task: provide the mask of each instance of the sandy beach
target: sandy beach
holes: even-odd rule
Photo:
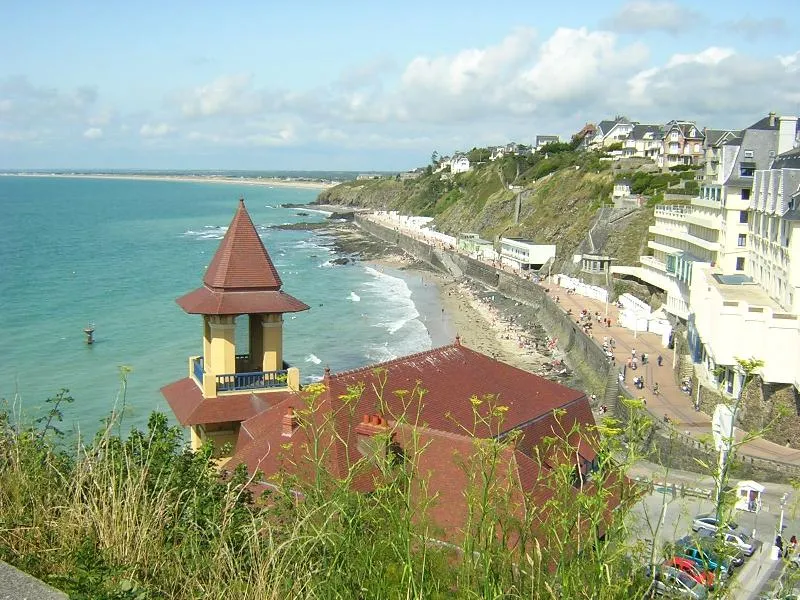
[[[516,367],[571,386],[579,384],[571,376],[571,372],[566,376],[557,374],[561,367],[553,368],[553,361],[560,358],[558,351],[553,352],[548,346],[548,337],[536,320],[531,308],[503,297],[497,292],[479,285],[455,280],[450,276],[432,270],[427,266],[387,247],[388,253],[378,258],[369,258],[368,262],[379,266],[385,265],[411,273],[425,285],[435,287],[441,309],[433,303],[417,302],[417,307],[435,346],[453,343],[457,334],[464,345]],[[443,315],[434,314],[443,308]]]
[[[188,182],[248,185],[274,187],[286,187],[306,189],[325,189],[337,185],[338,182],[329,182],[309,180],[302,180],[271,178],[252,178],[206,175],[191,176],[187,175],[174,176],[166,175],[108,174],[97,174],[21,173],[19,174],[4,174],[8,176],[33,177],[64,178],[97,179],[161,181]]]

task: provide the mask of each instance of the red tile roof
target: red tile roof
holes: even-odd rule
[[[437,538],[458,542],[467,521],[465,493],[470,484],[470,465],[478,461],[476,438],[501,436],[515,428],[523,434],[504,452],[494,485],[505,486],[517,522],[524,523],[526,511],[537,510],[530,522],[536,523],[547,515],[539,509],[554,495],[549,465],[534,458],[545,437],[562,439],[559,448],[577,440],[577,449],[558,458],[575,462],[590,461],[595,458],[588,433],[594,422],[585,394],[504,364],[457,344],[365,368],[324,377],[325,388],[307,408],[297,410],[301,424],[289,438],[282,434],[282,420],[288,406],[303,407],[308,405],[297,397],[288,398],[243,423],[235,454],[228,466],[246,464],[250,472],[261,471],[266,481],[284,471],[303,479],[313,476],[314,462],[308,458],[313,448],[322,453],[321,459],[328,473],[342,479],[363,458],[358,441],[380,427],[362,425],[363,414],[383,413],[395,440],[408,455],[413,447],[425,449],[415,454],[416,470],[427,482],[427,494],[435,497],[426,514],[438,529]],[[502,427],[474,426],[472,397],[498,393],[497,404],[508,407]],[[365,492],[374,490],[381,472],[362,461],[362,471],[352,479],[352,488]],[[416,388],[426,390],[421,401],[410,392]],[[487,406],[486,402],[477,407],[479,414]],[[576,432],[587,432],[586,440]]]
[[[204,399],[201,391],[193,379],[187,377],[163,387],[161,391],[181,425],[186,426],[201,424],[244,421],[267,410],[272,406],[292,397],[296,398],[296,393],[291,391],[275,391],[263,393],[240,394],[224,396],[210,399]]]
[[[204,276],[202,287],[180,298],[176,301],[188,314],[240,314],[300,312],[309,308],[306,304],[281,291],[281,279],[241,199],[236,213]]]
[[[584,392],[572,389],[493,359],[457,343],[383,363],[326,377],[323,381],[326,385],[331,399],[337,399],[353,386],[364,384],[365,388],[359,404],[359,413],[372,413],[377,405],[384,404],[387,418],[399,418],[402,413],[419,415],[418,424],[437,430],[461,434],[467,433],[480,437],[494,436],[529,423],[549,414],[555,409],[575,403],[576,409],[581,400],[588,402]],[[507,407],[501,424],[476,423],[471,398],[483,399],[488,396],[493,396],[492,402],[484,401],[477,409],[478,415],[486,415],[491,403]],[[424,390],[421,401],[418,395],[410,394],[415,388]],[[593,423],[590,410],[582,413],[582,417]],[[408,390],[405,398],[396,394],[395,390]]]
[[[203,281],[205,285],[214,290],[243,290],[247,289],[280,290],[282,282],[265,248],[245,207],[244,200],[240,199],[236,213],[216,253],[207,270]]]

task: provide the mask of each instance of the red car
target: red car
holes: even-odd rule
[[[678,569],[684,572],[694,580],[702,584],[709,589],[714,589],[714,580],[715,574],[711,571],[701,571],[694,562],[686,558],[676,556],[665,561],[663,566],[670,566]]]

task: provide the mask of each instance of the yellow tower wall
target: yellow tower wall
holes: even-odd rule
[[[214,315],[209,318],[209,325],[211,337],[210,342],[209,354],[205,356],[206,374],[216,375],[236,373],[235,356],[235,327],[234,318],[230,316],[220,316]]]
[[[282,339],[282,328],[283,320],[281,314],[269,314],[263,316],[262,324],[263,336],[263,350],[262,371],[268,371],[280,370],[283,368]]]

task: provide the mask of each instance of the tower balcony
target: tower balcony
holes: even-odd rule
[[[262,392],[276,390],[299,389],[299,369],[292,367],[284,361],[283,369],[270,371],[253,370],[250,366],[250,355],[236,355],[236,373],[214,374],[205,371],[204,357],[200,356],[194,356],[189,358],[189,375],[203,392],[204,397],[209,398],[230,394],[258,391]]]

